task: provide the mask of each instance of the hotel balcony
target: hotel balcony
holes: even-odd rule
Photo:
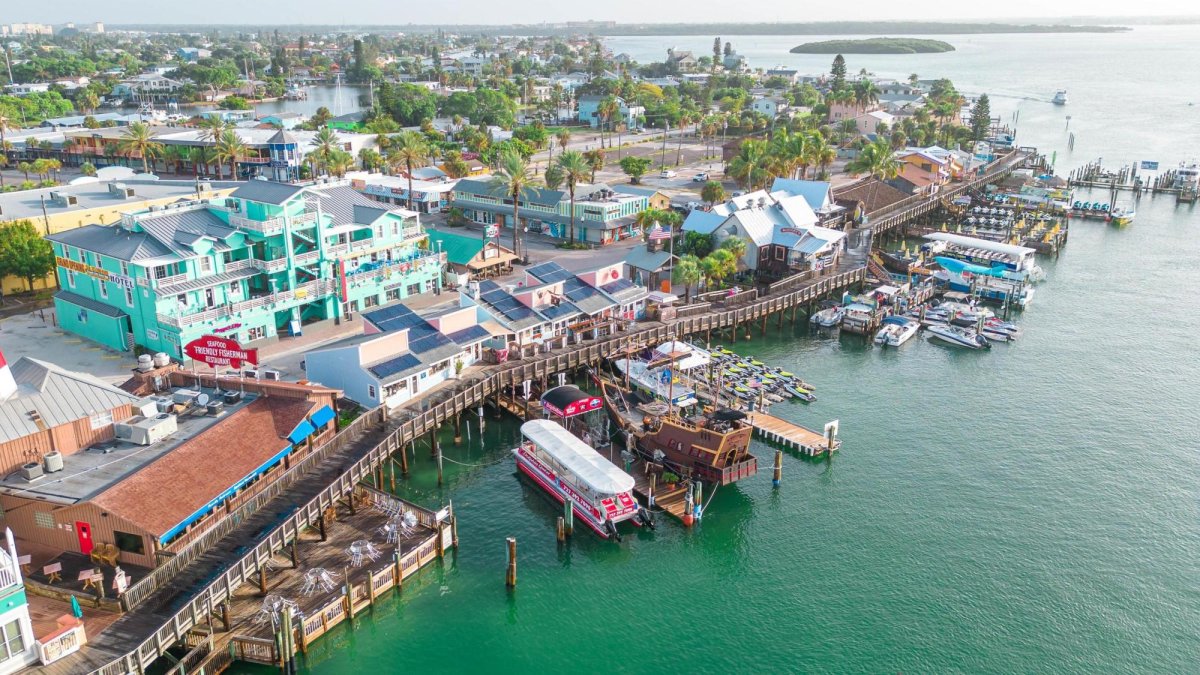
[[[219,319],[234,318],[246,312],[264,309],[276,310],[285,309],[296,304],[300,304],[338,293],[338,283],[336,279],[327,278],[300,284],[296,288],[260,296],[241,301],[192,312],[185,311],[180,314],[157,314],[159,324],[179,329]]]

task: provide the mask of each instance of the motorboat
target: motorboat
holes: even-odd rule
[[[920,327],[919,321],[903,316],[889,316],[883,320],[883,325],[875,337],[875,344],[883,347],[887,346],[898,347],[912,338],[918,331]]]
[[[635,524],[653,527],[653,518],[649,511],[640,505],[633,493],[635,479],[610,462],[594,449],[553,420],[541,419],[526,422],[521,426],[522,442],[512,451],[519,470],[560,503],[570,501],[576,516],[603,539],[621,539],[617,527],[619,523],[632,520]]]
[[[987,338],[971,329],[945,324],[934,324],[927,326],[926,331],[933,337],[951,345],[965,347],[971,349],[991,349]]]
[[[845,314],[843,309],[839,306],[829,308],[819,311],[812,315],[810,322],[824,328],[830,328],[838,326],[842,321]]]
[[[1066,90],[1058,90],[1054,95],[1051,102],[1056,105],[1066,105],[1068,102],[1068,96]]]
[[[1116,206],[1109,213],[1110,222],[1115,225],[1122,226],[1130,224],[1134,219],[1136,215],[1136,210],[1131,206]]]
[[[1006,335],[1008,340],[1016,340],[1022,333],[1021,329],[1014,324],[994,317],[984,320],[983,327],[986,335],[989,331],[995,333],[1002,333]]]

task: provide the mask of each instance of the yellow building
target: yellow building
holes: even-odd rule
[[[226,196],[234,190],[237,184],[229,182],[203,182],[172,180],[145,180],[129,179],[122,181],[99,182],[5,193],[0,193],[0,223],[28,219],[44,234],[55,233],[91,224],[111,225],[119,221],[122,213],[143,210],[184,200],[200,198],[207,199]],[[25,279],[10,276],[0,279],[0,286],[5,294],[24,292],[27,288]],[[35,282],[35,289],[53,288],[54,272]]]

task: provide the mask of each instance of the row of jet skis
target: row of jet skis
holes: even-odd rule
[[[950,301],[946,301],[934,306],[912,308],[903,314],[887,316],[874,337],[874,344],[883,347],[898,347],[909,341],[924,327],[931,337],[952,345],[975,349],[988,349],[993,342],[1007,342],[1016,340],[1022,331],[1014,324],[996,317],[990,309]],[[842,317],[841,307],[834,307],[820,311],[813,316],[813,323],[826,328],[838,326]]]
[[[792,399],[808,403],[816,400],[813,386],[794,374],[777,367],[770,366],[752,357],[744,357],[718,345],[709,351],[714,367],[706,377],[711,379],[709,384],[748,402],[765,399],[774,403]]]

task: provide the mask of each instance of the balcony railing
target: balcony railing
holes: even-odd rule
[[[228,262],[224,266],[224,271],[229,272],[236,271],[252,267],[254,262],[255,261],[251,258],[244,259]]]
[[[244,312],[266,307],[272,307],[298,299],[306,301],[331,295],[338,291],[338,282],[334,279],[319,279],[314,281],[299,285],[295,288],[242,301],[218,306],[198,312],[179,315],[158,314],[157,319],[160,324],[176,328],[181,328],[199,323],[203,323],[226,317],[232,317]]]
[[[317,210],[306,210],[297,215],[286,218],[281,216],[262,220],[258,220],[247,218],[239,211],[222,205],[212,205],[215,209],[223,211],[229,214],[230,225],[233,227],[259,233],[265,235],[276,234],[282,231],[286,222],[290,222],[294,226],[304,225],[316,222],[318,215]]]
[[[263,272],[271,273],[283,270],[287,268],[287,261],[284,257],[272,260],[263,260],[255,258],[251,260],[251,264],[257,269]]]
[[[188,280],[190,278],[188,274],[183,273],[174,275],[156,278],[153,281],[155,288],[172,285],[178,283]]]
[[[294,256],[294,261],[296,265],[310,265],[318,261],[320,257],[320,251],[312,251],[300,254]]]

